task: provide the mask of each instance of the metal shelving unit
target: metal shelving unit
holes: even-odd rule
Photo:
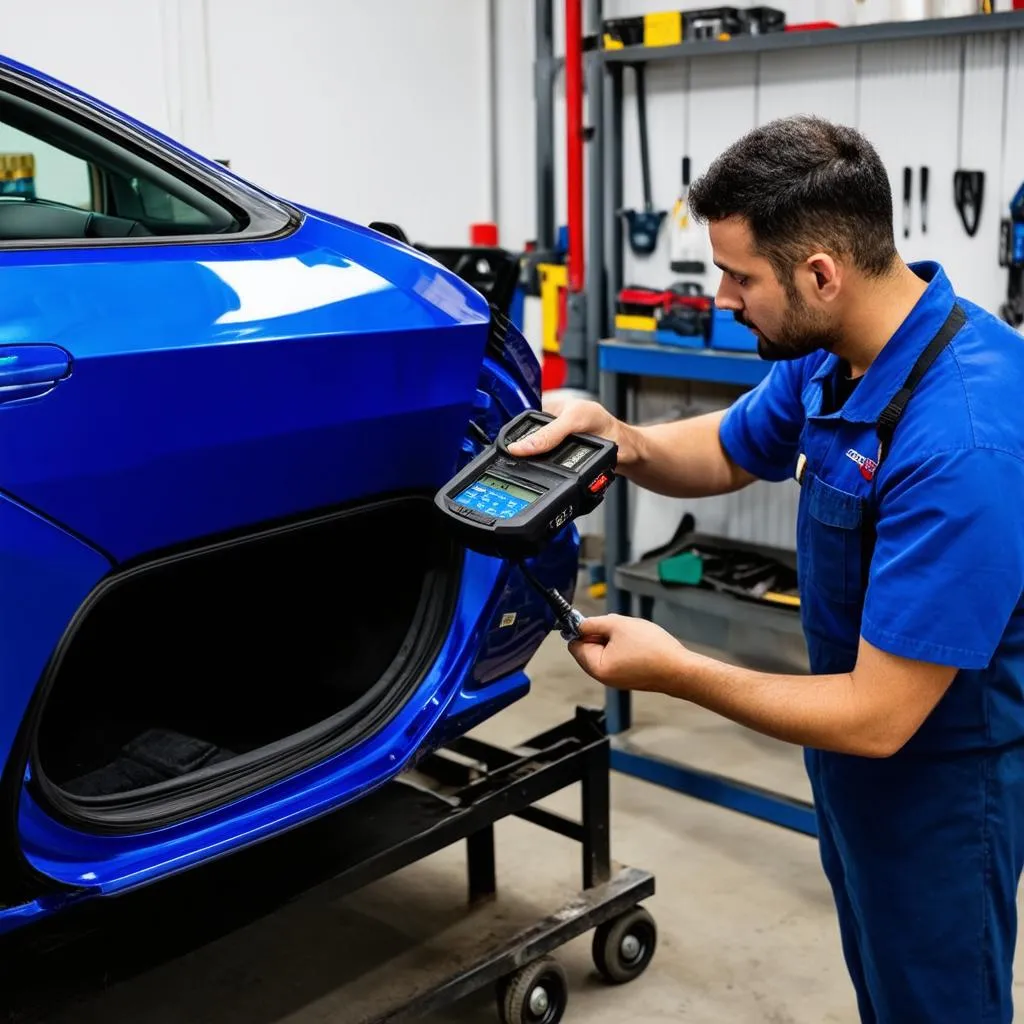
[[[740,36],[724,41],[702,40],[661,47],[631,46],[618,49],[594,51],[599,60],[607,64],[630,64],[742,53],[752,53],[831,46],[893,42],[1005,32],[1024,28],[1024,10],[1001,13],[910,21],[888,22],[842,28],[768,33],[762,35]]]
[[[657,558],[629,562],[628,485],[620,479],[605,501],[605,561],[608,611],[654,620],[656,603],[666,609],[671,619],[671,631],[685,642],[729,646],[731,632],[736,628],[755,633],[764,643],[787,649],[804,645],[799,614],[792,608],[763,604],[704,589],[665,586],[658,577]],[[609,689],[606,694],[606,716],[612,740],[610,762],[615,770],[808,835],[817,834],[813,806],[808,802],[645,753],[629,740],[632,726],[632,694],[628,691]],[[717,382],[744,388],[758,383],[770,366],[755,356],[738,353],[676,349],[671,347],[608,340],[600,343],[601,403],[618,418],[629,418],[630,393],[642,376]],[[795,567],[795,553],[771,550],[764,553]],[[765,551],[757,546],[736,543],[736,547]]]
[[[622,128],[623,66],[700,58],[829,47],[986,35],[1024,31],[1024,10],[991,14],[880,23],[844,28],[781,32],[735,37],[727,41],[703,40],[656,47],[638,45],[609,50],[597,49],[584,53],[585,86],[588,98],[587,119],[592,135],[587,146],[586,169],[587,194],[585,375],[587,391],[598,391],[598,345],[613,332],[616,294],[622,283],[623,226],[615,211],[623,208],[622,156]],[[554,55],[552,0],[534,0],[536,29],[535,87],[537,124],[536,133],[537,240],[542,250],[552,247],[555,239],[554,128],[554,84],[565,59]],[[603,0],[585,0],[585,33],[598,35],[602,21]]]
[[[729,594],[692,587],[670,587],[659,580],[657,558],[639,561],[618,567],[615,574],[615,583],[618,590],[632,594],[643,602],[661,601],[681,611],[713,616],[726,622],[741,621],[747,626],[802,638],[803,634],[798,613],[793,608],[776,606],[763,602],[745,601]],[[681,639],[697,642],[708,639],[698,631],[677,630]],[[640,613],[646,618],[651,618],[652,610],[649,606]]]
[[[672,377],[712,383],[743,385],[756,385],[767,373],[771,365],[752,354],[706,349],[686,349],[660,344],[643,344],[607,338],[599,344],[599,368],[602,373],[626,373],[638,376]]]
[[[658,344],[638,344],[612,338],[617,295],[623,284],[625,242],[623,223],[617,212],[623,208],[623,68],[639,64],[731,55],[1015,32],[1024,30],[1024,10],[1006,13],[736,37],[727,41],[694,41],[666,47],[631,46],[612,50],[597,49],[588,53],[589,124],[594,127],[587,154],[588,208],[590,212],[587,245],[587,312],[588,386],[616,416],[630,417],[632,391],[642,378],[664,378],[722,384],[740,389],[755,386],[770,369],[753,354],[687,349]],[[656,566],[630,562],[627,487],[622,481],[605,503],[605,559],[608,611],[650,617],[657,602],[681,639],[700,640],[701,625],[718,622],[720,637],[746,630],[763,638],[766,657],[774,646],[790,648],[803,641],[798,616],[790,609],[764,607],[715,593],[663,587],[658,580]],[[812,835],[816,830],[811,804],[649,755],[630,742],[631,704],[629,692],[609,690],[606,696],[607,723],[612,737],[611,763],[614,769],[779,825]],[[600,0],[588,0],[591,30],[600,14]]]
[[[623,224],[616,212],[624,208],[623,183],[623,69],[638,64],[765,52],[986,35],[1024,31],[1024,10],[986,15],[880,23],[846,28],[780,32],[733,38],[727,41],[702,40],[661,47],[630,46],[619,49],[596,49],[584,54],[588,99],[588,122],[594,132],[587,147],[586,177],[588,220],[586,248],[586,311],[587,390],[598,390],[598,346],[614,332],[615,298],[623,283]],[[551,82],[557,61],[546,48],[539,66],[543,71],[542,103],[537,106],[545,126],[537,164],[550,169],[553,152],[548,121]],[[601,0],[587,0],[587,31],[595,32],[601,21]],[[542,208],[548,210],[550,182],[541,190]],[[540,7],[551,0],[535,0]]]

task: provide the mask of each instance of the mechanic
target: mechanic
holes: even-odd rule
[[[690,189],[691,210],[709,229],[715,263],[723,273],[715,303],[756,332],[760,356],[774,362],[764,380],[725,411],[642,428],[619,422],[594,401],[569,401],[551,424],[522,442],[516,454],[547,450],[572,431],[591,431],[618,441],[620,474],[653,491],[686,499],[735,491],[757,479],[800,482],[796,536],[802,617],[811,675],[766,674],[699,656],[651,622],[612,614],[588,619],[570,649],[585,671],[607,686],[660,692],[701,705],[752,729],[802,746],[816,808],[822,864],[834,894],[844,954],[863,1021],[890,1024],[1009,1022],[1012,1016],[1011,980],[1024,835],[1024,350],[1020,336],[994,316],[956,294],[939,264],[905,264],[896,252],[889,178],[873,146],[857,132],[814,117],[769,122],[734,143]]]

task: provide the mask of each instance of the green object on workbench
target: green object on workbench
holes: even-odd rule
[[[659,579],[662,583],[675,584],[697,585],[701,582],[703,575],[703,561],[699,554],[691,552],[685,552],[663,559],[658,564]]]

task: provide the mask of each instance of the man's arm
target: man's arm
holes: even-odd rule
[[[733,460],[721,442],[720,429],[726,411],[719,411],[672,422],[642,427],[627,427],[632,434],[627,449],[632,459],[621,466],[620,473],[641,487],[657,493],[679,498],[694,498],[729,493],[743,488],[758,479]]]
[[[990,665],[1012,617],[1020,612],[1024,587],[1024,533],[1020,530],[1019,511],[1024,504],[1024,458],[998,448],[982,447],[942,451],[890,462],[892,479],[884,486],[864,608],[856,667],[850,673],[808,676],[774,675],[732,667],[690,652],[656,624],[612,615],[585,620],[581,628],[585,641],[572,643],[570,650],[591,675],[610,686],[654,690],[689,700],[776,738],[819,748],[874,757],[891,755],[908,741],[944,694],[958,670],[978,670]]]
[[[752,482],[756,477],[742,469],[728,454],[720,441],[720,426],[726,412],[716,412],[672,422],[642,427],[627,424],[613,417],[600,405],[591,401],[574,401],[566,404],[554,421],[509,447],[510,454],[526,457],[552,450],[570,433],[590,433],[613,440],[619,446],[616,473],[651,491],[675,497],[704,497],[737,490]]]
[[[802,369],[793,362],[776,364],[761,384],[742,396],[727,410],[644,427],[632,426],[617,419],[596,402],[575,400],[565,403],[557,412],[556,420],[508,448],[514,456],[527,457],[553,450],[570,432],[592,433],[615,441],[619,449],[617,472],[648,490],[673,497],[692,498],[729,493],[760,479],[782,480],[790,474],[805,415],[801,401]]]
[[[861,640],[856,667],[852,672],[832,675],[790,675],[765,673],[737,667],[692,652],[651,622],[619,616],[603,616],[586,620],[581,627],[585,639],[571,644],[571,650],[587,672],[608,686],[657,692],[690,701],[759,732],[781,740],[813,748],[875,758],[892,756],[911,738],[947,690],[956,673],[956,668],[893,656]]]

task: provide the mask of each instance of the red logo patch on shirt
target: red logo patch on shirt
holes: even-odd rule
[[[851,448],[846,452],[846,456],[859,466],[861,474],[866,480],[871,481],[878,467],[876,461],[863,455]]]

